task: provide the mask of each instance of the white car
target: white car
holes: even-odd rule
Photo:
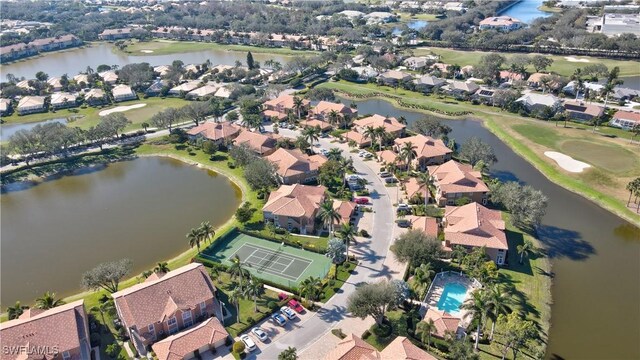
[[[296,318],[297,316],[295,312],[290,308],[288,306],[284,306],[281,308],[281,312],[290,320],[292,320]]]
[[[268,335],[262,329],[258,327],[254,327],[251,331],[260,341],[264,343],[265,342],[268,340]]]
[[[365,155],[370,153],[369,152],[362,150],[358,152],[358,156],[361,157],[367,156]]]
[[[409,205],[403,203],[399,203],[397,207],[397,211],[409,211],[410,209]]]
[[[255,350],[256,349],[256,345],[254,341],[246,334],[240,336],[241,341],[245,344],[246,350],[247,348],[250,352]]]

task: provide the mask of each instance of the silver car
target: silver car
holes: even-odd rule
[[[257,337],[260,341],[264,343],[265,342],[268,340],[268,335],[262,329],[258,327],[254,327],[251,331],[251,333]]]

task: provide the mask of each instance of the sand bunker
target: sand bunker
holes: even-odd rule
[[[565,57],[565,61],[566,60],[570,62],[575,62],[588,63],[591,61],[587,59],[584,59],[576,58],[572,56],[567,56],[569,57]]]
[[[546,151],[548,152],[544,152],[544,155],[556,161],[559,166],[565,170],[574,173],[581,173],[584,169],[592,167],[589,164],[576,160],[571,157],[561,153],[550,151]]]
[[[140,52],[145,53],[152,53],[155,51],[151,50],[140,50]]]
[[[123,112],[134,109],[141,108],[147,105],[148,104],[142,103],[138,104],[137,104],[126,106],[119,106],[111,109],[105,110],[99,112],[99,116],[104,116],[108,115],[112,113],[121,112]]]

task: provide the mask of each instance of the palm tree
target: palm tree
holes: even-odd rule
[[[375,128],[374,132],[375,130],[378,139],[379,145],[379,151],[383,150],[382,149],[383,142],[385,138],[386,132],[385,128],[382,126],[378,126],[380,127]]]
[[[338,222],[341,218],[338,212],[333,206],[333,201],[328,199],[321,204],[318,215],[320,219],[321,219],[325,226],[329,226],[330,234],[333,234],[334,222]]]
[[[495,324],[500,314],[507,315],[511,310],[511,306],[515,304],[513,295],[507,288],[500,284],[495,284],[487,290],[487,296],[490,316],[492,320],[492,326],[490,336],[492,340],[495,328]]]
[[[520,264],[523,264],[524,257],[527,257],[532,254],[534,250],[534,246],[532,242],[530,240],[526,239],[525,239],[523,243],[523,244],[517,246],[517,252],[520,256]]]
[[[167,262],[158,262],[156,266],[153,270],[153,272],[158,273],[166,273],[170,271],[169,267]]]
[[[302,152],[306,152],[310,147],[311,145],[305,137],[304,135],[301,135],[296,138],[295,143],[296,147],[298,147]]]
[[[240,313],[239,309],[240,301],[243,297],[243,292],[241,288],[237,287],[229,294],[229,298],[232,304],[236,305],[236,314],[237,318],[235,322],[240,323],[240,318],[239,320]]]
[[[338,230],[338,237],[345,241],[346,249],[346,257],[348,262],[349,256],[349,247],[351,242],[355,242],[355,235],[357,234],[357,230],[351,224],[347,223],[343,223]]]
[[[238,255],[236,255],[231,260],[232,264],[229,268],[229,274],[231,275],[231,279],[234,280],[235,278],[239,278],[240,280],[239,287],[242,291],[243,285],[244,276],[247,275],[247,271],[244,267],[243,263],[240,259]]]
[[[407,164],[407,170],[410,170],[412,161],[417,157],[417,153],[415,149],[416,147],[410,142],[405,142],[400,149],[399,154],[400,158]]]
[[[15,305],[11,307],[11,306],[7,308],[8,319],[11,320],[19,318],[23,313],[24,311],[30,307],[23,305],[21,305],[20,301],[16,301]]]
[[[296,112],[296,114],[299,121],[301,118],[301,110],[303,106],[303,99],[299,97],[295,96],[294,98],[293,96],[293,106]]]
[[[312,305],[314,300],[316,300],[319,294],[320,290],[322,286],[322,283],[320,279],[316,277],[311,276],[300,283],[300,292],[304,297],[307,301],[311,301]]]
[[[142,122],[144,123],[141,123],[141,127],[143,128],[145,133],[147,132],[148,127],[150,127],[150,124],[146,122]]]
[[[452,248],[451,257],[451,258],[455,260],[456,262],[461,263],[463,258],[467,253],[465,249],[461,246],[460,245],[456,245]]]
[[[35,307],[38,309],[42,309],[44,310],[51,309],[57,306],[64,305],[65,303],[64,301],[59,299],[55,299],[56,294],[48,291],[46,292],[45,292],[43,296],[37,299],[36,298],[36,303]]]
[[[630,182],[626,185],[626,190],[628,190],[630,194],[628,200],[627,206],[629,206],[631,199],[633,195],[638,193],[640,186],[640,178],[636,178]]]
[[[603,90],[603,92],[605,95],[604,109],[606,113],[608,99],[609,95],[612,93],[615,86],[619,85],[623,83],[624,82],[618,79],[619,73],[619,67],[615,66],[608,75],[607,80],[607,81]]]
[[[202,233],[200,229],[196,229],[192,228],[186,235],[187,240],[188,239],[190,247],[192,248],[196,246],[198,250],[198,253],[200,253],[200,243],[202,240]]]
[[[433,185],[434,187],[434,181],[432,177],[427,173],[420,173],[417,178],[417,182],[420,187],[424,187],[425,188],[424,193],[425,207],[425,211],[427,210],[426,209],[429,197],[430,190]]]
[[[288,347],[288,348],[282,351],[278,356],[278,360],[294,360],[298,359],[297,354],[297,349],[294,347]]]
[[[334,109],[329,112],[328,116],[330,124],[333,125],[337,123],[340,115],[340,113]]]
[[[436,330],[435,322],[431,319],[427,320],[429,321],[422,321],[417,324],[417,329],[421,334],[421,340],[423,343],[427,342],[428,349],[430,349],[430,342],[432,333]]]
[[[341,150],[337,148],[332,148],[328,151],[327,156],[327,158],[331,160],[339,161],[341,159],[342,155],[342,150]]]
[[[254,312],[258,312],[257,302],[257,298],[259,297],[265,292],[263,284],[261,282],[252,279],[244,290],[243,293],[245,296],[250,297],[253,299],[254,305]]]
[[[90,309],[91,312],[95,312],[99,313],[102,319],[103,326],[104,324],[106,329],[107,327],[107,323],[105,319],[105,314],[109,314],[110,315],[114,313],[115,311],[115,307],[113,302],[110,298],[105,301],[100,301],[99,304],[92,307]]]
[[[302,136],[304,136],[307,141],[308,141],[312,146],[314,142],[319,140],[319,136],[321,132],[320,128],[318,127],[306,127],[302,132]]]
[[[435,273],[430,262],[419,265],[414,271],[414,279],[415,283],[419,285],[423,290],[421,294],[419,294],[421,299],[426,295],[426,292],[431,281],[431,278]]]
[[[210,222],[206,221],[201,223],[200,228],[203,238],[203,239],[207,240],[208,243],[210,243],[212,238],[215,236],[215,231],[213,227],[210,223]]]
[[[465,318],[470,316],[478,321],[477,326],[477,333],[475,341],[474,349],[477,350],[478,349],[479,341],[481,330],[484,326],[486,319],[488,311],[488,304],[487,297],[484,291],[479,289],[472,292],[470,297],[461,305],[461,309],[467,310],[464,316]]]
[[[375,143],[375,139],[376,140],[378,135],[375,129],[371,126],[367,126],[365,129],[363,134],[364,138],[367,138],[371,140],[372,144]]]
[[[584,87],[584,80],[582,77],[582,69],[580,68],[576,68],[578,69],[575,69],[574,73],[571,78],[574,82],[575,93],[576,93],[575,99],[577,100],[579,96],[580,92]]]

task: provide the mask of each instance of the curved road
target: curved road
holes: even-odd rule
[[[347,299],[354,291],[358,283],[377,281],[383,277],[387,278],[392,275],[387,267],[383,265],[393,236],[395,215],[387,189],[375,172],[359,157],[353,155],[354,165],[358,173],[368,180],[372,205],[374,212],[372,237],[367,246],[360,245],[358,250],[354,251],[359,260],[359,264],[341,290],[310,318],[265,347],[260,353],[249,356],[249,358],[270,359],[277,359],[278,354],[290,346],[297,348],[299,354],[347,316]],[[320,143],[323,148],[330,149],[339,146],[330,143],[328,139],[320,139]],[[296,137],[293,131],[281,129],[280,134],[287,137]],[[343,155],[348,156],[349,152],[342,149]]]

